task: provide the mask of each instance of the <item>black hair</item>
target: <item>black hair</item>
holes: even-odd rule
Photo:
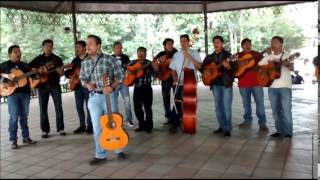
[[[224,37],[217,35],[213,37],[212,41],[217,40],[215,39],[219,39],[223,44],[224,42],[223,38]]]
[[[241,41],[241,45],[242,45],[247,42],[251,43],[251,40],[247,38],[246,38]]]
[[[82,47],[86,47],[86,42],[82,40],[78,41],[75,43],[78,44],[82,46]]]
[[[186,38],[189,42],[190,40],[189,35],[187,34],[182,34],[184,35],[180,35],[180,39],[182,38]]]
[[[138,51],[142,50],[143,51],[146,53],[147,49],[144,47],[138,47],[137,50]]]
[[[13,45],[9,47],[8,50],[8,54],[10,55],[12,53],[13,49],[18,48],[19,49],[21,48],[17,45]]]
[[[87,38],[91,38],[95,39],[96,44],[101,45],[102,43],[102,42],[101,38],[95,35],[91,35],[93,34],[89,35],[88,34]]]
[[[282,45],[284,41],[282,37],[278,36],[276,36],[272,37],[272,40],[275,39],[277,39]]]
[[[170,38],[166,38],[163,42],[163,46],[165,46],[168,42],[172,42],[173,45],[174,41],[174,40]]]
[[[47,39],[42,42],[42,46],[43,46],[47,43],[51,43],[53,46],[53,41],[51,39]]]

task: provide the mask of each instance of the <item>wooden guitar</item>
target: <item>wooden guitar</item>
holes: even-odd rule
[[[157,76],[160,81],[162,81],[166,80],[170,77],[172,72],[171,71],[169,67],[170,61],[168,56],[166,54],[163,58],[159,58],[155,59],[155,61],[157,64],[159,68],[159,71]]]
[[[69,82],[69,88],[70,90],[74,90],[78,89],[81,85],[81,82],[79,77],[80,73],[80,68],[76,68],[70,75],[68,78],[70,79]]]
[[[39,73],[40,68],[27,72],[28,73],[23,73],[22,71],[18,69],[14,70],[9,74],[1,74],[2,78],[3,77],[0,83],[0,95],[3,96],[8,96],[12,94],[15,90],[16,88],[25,86],[28,82],[27,78],[35,74]],[[8,76],[10,76],[14,77],[13,80],[8,79]]]
[[[143,65],[139,62],[136,63],[127,67],[127,70],[126,70],[123,82],[123,84],[127,86],[131,86],[133,85],[136,78],[139,78],[143,76],[144,72],[143,70],[148,67],[152,65],[152,63],[150,63]]]
[[[70,68],[74,65],[73,64],[69,64],[61,66],[51,69],[49,69],[55,66],[51,63],[50,63],[46,65],[48,69],[47,71],[38,75],[37,77],[33,78],[29,77],[30,86],[33,90],[33,88],[37,88],[40,83],[44,83],[48,81],[48,74],[49,74],[56,71],[60,68],[63,67],[64,69],[66,68]]]
[[[256,63],[255,58],[260,55],[262,56],[262,55],[266,50],[263,51],[257,54],[253,55],[251,53],[247,53],[242,56],[235,61],[236,68],[235,77],[239,77],[247,70],[255,66]]]
[[[300,53],[298,52],[291,55],[287,58],[281,61],[282,62],[277,62],[269,61],[268,64],[260,66],[258,66],[258,72],[257,81],[259,85],[263,87],[267,87],[271,85],[275,79],[276,79],[280,78],[281,74],[281,67],[284,62],[289,61],[290,61],[299,57],[300,55]]]
[[[121,115],[121,114],[112,112],[111,107],[110,95],[109,94],[105,94],[107,113],[100,117],[100,124],[101,130],[102,130],[99,138],[99,142],[101,147],[106,150],[115,150],[123,148],[128,144],[128,135],[124,129],[122,127],[123,119]],[[105,87],[109,85],[110,83],[108,75],[104,74],[102,78],[103,78],[104,85]]]

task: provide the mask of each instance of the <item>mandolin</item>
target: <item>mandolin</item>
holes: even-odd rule
[[[12,94],[15,90],[16,88],[25,86],[28,82],[27,78],[30,76],[31,76],[40,72],[40,68],[43,68],[41,67],[38,69],[37,69],[24,73],[20,70],[18,69],[14,70],[9,74],[1,74],[2,78],[3,77],[0,83],[0,95],[3,96],[8,96]],[[10,76],[14,77],[13,80],[11,80],[6,77]]]
[[[275,79],[276,79],[280,78],[281,74],[281,67],[284,62],[289,61],[290,61],[299,57],[300,55],[300,53],[298,52],[291,55],[287,58],[283,60],[280,62],[269,61],[268,64],[260,66],[258,66],[258,70],[257,81],[259,85],[263,87],[267,87],[271,85]]]
[[[123,148],[128,144],[128,135],[124,129],[122,127],[123,119],[120,113],[113,113],[111,109],[111,103],[110,96],[109,94],[105,94],[107,113],[100,117],[100,121],[101,133],[99,138],[99,142],[101,147],[106,150],[115,150]],[[104,86],[107,86],[111,83],[107,74],[105,74],[101,77],[103,78]]]
[[[136,63],[132,65],[127,66],[127,70],[125,72],[124,81],[123,79],[123,84],[127,86],[132,86],[134,83],[135,79],[139,78],[143,76],[144,72],[143,70],[148,67],[152,65],[152,63],[148,63],[144,65],[143,65],[139,62]]]
[[[70,68],[74,65],[73,64],[69,64],[61,66],[54,68],[53,67],[55,66],[51,63],[47,64],[46,65],[48,69],[47,71],[38,75],[37,77],[33,78],[29,77],[30,86],[33,90],[33,88],[37,88],[40,83],[44,83],[48,81],[48,74],[49,74],[56,71],[60,68],[63,67],[64,69],[66,68]],[[50,69],[51,67],[52,69]]]

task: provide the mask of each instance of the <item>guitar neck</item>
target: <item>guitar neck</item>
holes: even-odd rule
[[[107,110],[108,122],[111,128],[113,122],[112,119],[112,112],[111,105],[110,94],[106,94],[108,95],[105,94],[106,105]]]

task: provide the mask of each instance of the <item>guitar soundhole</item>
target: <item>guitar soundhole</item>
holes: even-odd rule
[[[121,139],[118,137],[111,137],[113,138],[108,138],[105,140],[110,141],[119,141]]]

